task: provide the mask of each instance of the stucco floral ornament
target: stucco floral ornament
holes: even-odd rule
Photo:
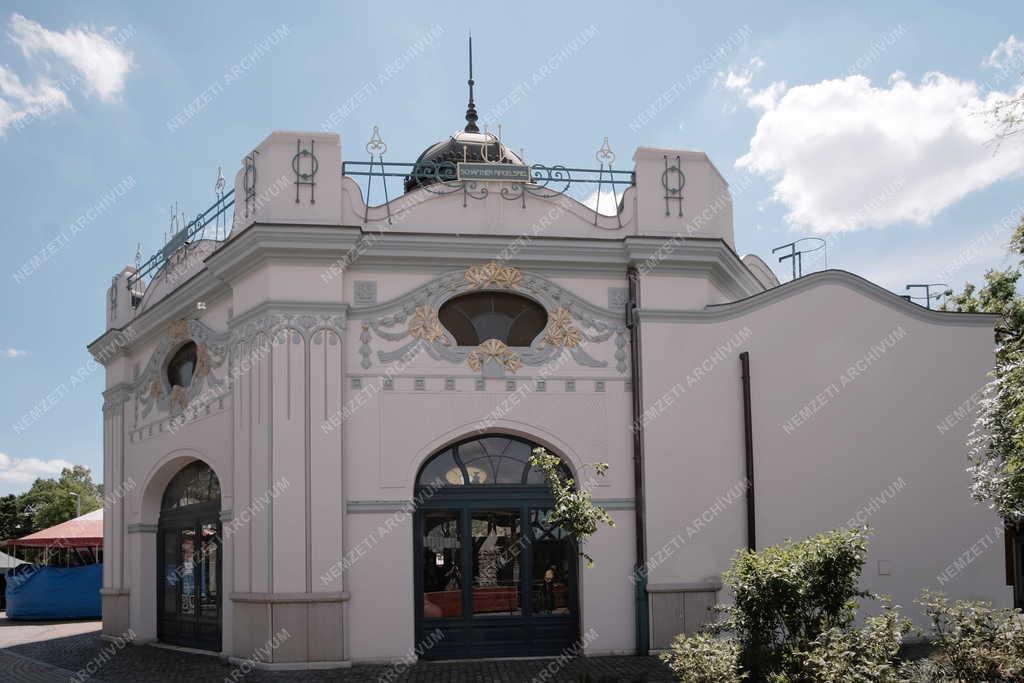
[[[157,399],[163,397],[164,391],[163,383],[159,376],[154,376],[149,385],[148,395],[152,398]]]
[[[421,306],[416,308],[408,324],[408,332],[411,337],[431,342],[438,340],[447,345],[449,341],[446,335],[446,331],[438,318],[436,310],[428,306]]]
[[[174,342],[187,338],[189,335],[188,319],[180,319],[172,322],[169,327],[168,334],[171,341]]]
[[[467,355],[467,363],[472,370],[479,372],[487,360],[494,360],[511,372],[517,372],[522,366],[522,362],[518,354],[514,352],[502,342],[496,339],[488,339]]]
[[[199,319],[182,318],[169,322],[164,335],[151,354],[148,362],[133,384],[132,391],[137,399],[135,403],[136,421],[140,421],[155,410],[166,411],[167,416],[184,412],[205,390],[210,390],[210,394],[219,400],[227,388],[226,378],[217,378],[216,371],[227,362],[229,333],[215,331]],[[196,348],[196,361],[189,387],[171,386],[167,376],[167,368],[172,356],[188,341],[192,341]]]
[[[481,266],[472,266],[465,271],[465,278],[472,288],[481,288],[489,286],[512,289],[517,287],[522,281],[523,276],[519,269],[502,265],[495,260]]]
[[[194,378],[203,378],[209,373],[211,364],[210,355],[208,350],[205,344],[196,344],[196,363],[194,373]]]
[[[548,345],[558,347],[578,347],[582,340],[582,334],[572,321],[571,313],[565,307],[559,307],[550,312],[548,326],[540,346]]]
[[[186,389],[178,384],[172,387],[169,397],[170,412],[175,413],[184,410],[188,404],[188,394]]]

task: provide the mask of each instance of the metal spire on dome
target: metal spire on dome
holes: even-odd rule
[[[467,124],[464,129],[465,132],[478,133],[479,129],[476,123],[478,119],[473,96],[473,90],[475,83],[473,78],[472,57],[472,38],[470,32],[469,39],[469,78],[468,82],[469,88],[469,100],[466,115]]]

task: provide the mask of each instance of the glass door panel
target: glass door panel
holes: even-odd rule
[[[427,511],[423,513],[422,561],[423,583],[423,616],[428,619],[439,618],[461,618],[463,614],[462,596],[463,592],[462,547],[460,511],[439,511]]]
[[[179,581],[178,548],[178,536],[176,531],[162,533],[162,558],[163,576],[161,610],[164,615],[170,617],[176,617],[177,600],[177,588]]]
[[[185,528],[180,531],[180,547],[181,551],[180,582],[181,586],[180,595],[180,616],[194,616],[196,608],[195,591],[196,586],[195,573],[195,528]]]
[[[520,526],[520,510],[497,510],[493,511],[472,511],[470,524],[472,560],[472,615],[485,617],[521,615],[520,577],[523,542]]]
[[[201,528],[202,537],[200,553],[195,559],[198,588],[197,593],[201,618],[205,620],[217,620],[219,609],[219,589],[218,580],[219,544],[217,524],[211,523],[204,523]]]
[[[530,525],[532,537],[531,592],[533,599],[532,607],[534,614],[570,614],[570,579],[573,575],[574,567],[574,551],[570,539],[563,529],[550,523],[551,509],[539,510],[535,509],[530,511]]]

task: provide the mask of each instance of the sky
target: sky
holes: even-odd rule
[[[242,157],[272,130],[333,131],[341,135],[343,159],[363,160],[372,128],[378,125],[391,161],[412,161],[424,148],[465,125],[467,34],[473,32],[477,107],[484,122],[532,162],[590,167],[605,135],[624,169],[638,145],[703,150],[732,185],[737,252],[759,254],[787,281],[790,266],[773,261],[772,248],[807,236],[826,239],[828,267],[847,269],[901,294],[911,282],[963,283],[980,280],[987,269],[1006,267],[1005,245],[1024,208],[1024,139],[993,143],[996,130],[985,112],[1020,89],[1024,63],[1024,3],[987,2],[983,12],[967,3],[892,2],[686,3],[673,2],[585,3],[307,2],[300,9],[278,2],[0,2],[0,195],[5,246],[0,252],[0,494],[27,490],[36,476],[55,476],[69,464],[85,464],[102,478],[102,368],[91,362],[85,346],[104,331],[106,290],[113,275],[132,262],[140,243],[144,259],[163,245],[174,210],[193,215],[213,203],[218,166],[232,179]],[[820,251],[805,260],[805,272],[826,267]]]

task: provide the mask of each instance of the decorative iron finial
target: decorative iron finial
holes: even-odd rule
[[[467,124],[464,129],[465,132],[478,133],[479,129],[476,123],[478,119],[474,101],[474,89],[475,82],[473,78],[472,57],[472,38],[470,33],[469,40],[469,78],[468,82],[469,88],[469,100],[466,115]]]
[[[140,269],[142,256],[141,246],[141,242],[137,242],[137,250],[135,256],[135,269],[137,273]]]
[[[609,167],[614,163],[615,155],[610,146],[608,137],[604,136],[602,145],[595,154],[596,160],[603,165],[607,163]]]
[[[222,166],[218,166],[217,178],[215,182],[215,192],[219,200],[222,196],[226,185],[226,180],[223,174],[222,170]]]
[[[365,148],[372,160],[375,155],[381,157],[387,152],[387,145],[382,139],[379,133],[379,126],[374,126],[371,138],[366,145]]]

